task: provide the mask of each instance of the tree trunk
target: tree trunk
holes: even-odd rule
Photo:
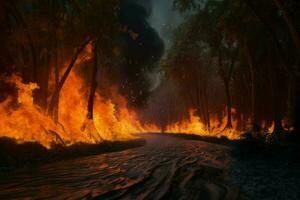
[[[274,29],[268,23],[255,7],[251,2],[253,1],[249,0],[244,0],[244,1],[253,12],[255,15],[264,26],[269,34],[276,47],[279,52],[280,57],[281,55],[282,60],[284,63],[287,70],[293,73],[294,70],[291,65],[282,45],[281,44],[279,38],[278,38]]]
[[[248,63],[250,69],[251,81],[251,112],[252,130],[255,132],[260,130],[259,124],[258,123],[255,109],[256,105],[256,92],[255,87],[256,89],[255,78],[255,68],[254,61],[250,52],[250,50],[248,44],[246,44],[245,47],[245,53]]]
[[[206,123],[208,132],[210,132],[211,127],[210,120],[209,106],[208,101],[208,97],[206,88],[205,86],[203,90],[204,95],[203,93],[204,99],[204,104],[205,114],[207,122]]]
[[[45,79],[43,80],[42,97],[41,106],[42,104],[42,109],[46,112],[47,107],[48,93],[49,82],[50,74],[51,60],[51,56],[50,52],[47,52],[46,59],[46,66],[44,74],[45,74]],[[48,51],[50,51],[49,48]]]
[[[55,103],[59,100],[59,97],[61,89],[62,89],[65,82],[73,67],[76,62],[77,59],[80,54],[84,49],[91,41],[91,38],[86,39],[76,51],[72,58],[70,63],[67,68],[58,84],[54,91],[50,101],[48,110],[47,114],[53,118],[54,112]]]
[[[209,133],[210,133],[211,129],[210,114],[208,110],[208,109],[205,110],[206,122],[206,128]]]
[[[227,123],[225,127],[226,128],[231,129],[232,127],[232,120],[231,105],[231,97],[229,83],[225,83],[225,91],[226,95],[227,109]]]
[[[275,91],[275,88],[280,88],[278,87],[277,86],[278,82],[277,84],[278,77],[276,76],[276,72],[273,71],[269,72],[269,73],[271,77],[270,82],[270,86],[272,97],[273,115],[274,128],[273,133],[277,136],[282,133],[283,130],[282,125],[281,109],[280,102],[280,98],[278,92]]]
[[[253,5],[250,0],[244,0],[244,1],[250,8],[266,28],[278,50],[281,57],[289,74],[295,74],[295,80],[296,78],[295,85],[295,103],[294,105],[295,107],[291,109],[294,110],[294,120],[293,118],[295,128],[296,130],[296,126],[299,127],[296,131],[300,132],[300,123],[300,119],[296,111],[300,106],[300,95],[296,95],[300,93],[300,88],[296,86],[298,85],[297,80],[299,80],[300,82],[300,77],[296,77],[300,75],[298,75],[298,70],[291,66],[291,64],[274,30],[267,22],[257,10]],[[297,54],[299,58],[300,55],[300,40],[297,32],[295,27],[292,22],[286,10],[283,6],[280,0],[273,0],[277,7],[278,9],[282,11],[284,15],[284,19],[288,27],[289,31],[290,34],[297,49]],[[299,65],[299,59],[296,64],[297,65]],[[293,110],[288,112],[293,113]]]
[[[290,95],[292,95],[293,89],[294,87],[295,89],[295,101],[293,104],[293,100],[291,96],[289,96],[289,106],[291,106],[289,110],[289,114],[294,116],[293,120],[294,126],[296,132],[300,132],[300,117],[299,113],[300,103],[300,89],[299,84],[300,78],[298,72],[299,74],[299,68],[300,60],[299,62],[300,50],[300,38],[296,28],[292,20],[289,15],[287,10],[283,5],[281,1],[282,0],[273,0],[278,9],[282,12],[284,20],[288,28],[290,34],[295,46],[297,49],[297,57],[298,59],[296,64],[298,67],[296,70],[296,77],[290,77],[290,84],[294,83],[294,85],[290,85]],[[293,72],[291,76],[295,75],[294,74]]]
[[[204,110],[203,101],[202,88],[200,86],[199,82],[199,78],[196,78],[196,84],[195,82],[196,87],[197,103],[197,113],[200,118],[200,120],[201,118],[206,125],[206,118]]]
[[[225,91],[226,99],[227,107],[226,105],[227,117],[227,122],[225,128],[225,129],[229,128],[228,129],[232,128],[232,120],[231,107],[232,109],[231,101],[230,84],[233,71],[235,64],[236,56],[234,56],[231,58],[230,69],[227,77],[226,75],[225,75],[223,59],[223,57],[221,49],[219,49],[219,60],[218,58],[219,66],[219,72],[220,76],[223,81]]]
[[[22,14],[18,9],[16,5],[15,5],[13,1],[6,1],[9,3],[13,10],[13,15],[16,20],[20,22],[20,23],[23,28],[25,35],[27,38],[31,54],[32,60],[32,82],[37,82],[37,58],[35,46],[31,35],[28,29],[28,26]]]
[[[55,84],[55,88],[57,88],[59,83],[59,72],[58,55],[58,45],[57,38],[55,38],[55,52],[54,54],[55,58],[54,63],[55,61],[54,66]],[[57,123],[59,122],[59,98],[57,98],[55,103],[54,112],[54,118],[53,116],[55,123]]]
[[[273,1],[279,10],[282,12],[284,20],[289,30],[289,32],[291,36],[292,40],[293,40],[298,52],[298,55],[300,55],[300,38],[297,31],[295,26],[293,22],[288,13],[288,12],[283,5],[281,1],[282,0],[273,0]]]
[[[195,66],[195,71],[196,73],[191,74],[192,80],[194,80],[195,92],[196,98],[196,102],[197,114],[200,119],[206,124],[206,118],[203,106],[203,99],[202,90],[200,82],[200,77],[199,66]]]
[[[279,111],[279,108],[273,108],[275,109],[274,112],[275,112],[274,115],[274,133],[282,133],[283,129],[282,124],[282,119],[281,115]]]
[[[295,94],[295,99],[294,116],[294,127],[296,132],[299,133],[300,133],[300,78],[298,77],[296,77],[295,84],[295,89],[296,87]]]
[[[295,109],[294,111],[295,105],[295,94],[296,78],[294,74],[289,74],[288,81],[288,90],[287,107],[287,111],[288,123],[288,127],[289,127],[293,126],[294,122],[294,115]]]
[[[94,102],[95,94],[97,86],[97,81],[98,63],[97,45],[97,42],[94,42],[94,50],[93,48],[94,54],[94,61],[92,73],[92,78],[91,82],[90,91],[88,102],[88,109],[87,118],[91,120],[93,120],[94,115],[93,114]]]
[[[94,108],[94,104],[95,96],[97,85],[97,81],[98,61],[98,56],[97,41],[94,41],[93,44],[94,64],[93,62],[92,76],[91,79],[90,91],[88,100],[87,113],[86,119],[84,123],[83,121],[82,131],[86,131],[90,138],[97,142],[103,141],[103,139],[98,132],[95,126],[94,121],[94,111],[93,113]]]

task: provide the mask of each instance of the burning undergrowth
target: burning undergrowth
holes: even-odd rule
[[[2,116],[0,123],[1,130],[0,135],[13,138],[20,142],[31,141],[36,141],[49,148],[53,142],[68,145],[79,142],[92,143],[100,142],[102,140],[121,140],[134,138],[133,134],[149,132],[161,132],[161,130],[156,124],[147,124],[143,125],[138,119],[137,113],[128,109],[126,99],[118,94],[116,89],[111,89],[114,97],[113,100],[101,98],[100,91],[96,93],[94,111],[95,114],[93,122],[86,122],[86,111],[87,103],[86,98],[88,90],[83,87],[83,79],[75,73],[71,73],[62,91],[59,104],[59,123],[56,123],[49,117],[37,106],[33,102],[33,91],[38,88],[38,84],[32,83],[25,84],[19,76],[15,75],[5,79],[5,82],[14,85],[17,89],[17,98],[7,97],[0,105]],[[212,136],[219,137],[224,136],[230,139],[237,139],[241,137],[241,132],[237,130],[236,121],[234,121],[232,129],[224,129],[226,121],[226,116],[221,122],[216,119],[211,119],[211,126],[209,130],[195,113],[195,110],[190,110],[188,119],[177,122],[168,124],[163,132],[170,133],[183,133]]]
[[[83,82],[79,75],[71,73],[62,92],[59,104],[59,116],[60,122],[56,123],[49,117],[37,106],[33,102],[33,91],[38,88],[37,84],[32,83],[24,84],[19,76],[15,75],[5,79],[5,82],[14,85],[17,89],[17,98],[12,97],[8,97],[1,103],[0,108],[2,115],[2,119],[0,123],[1,131],[0,135],[17,139],[19,142],[30,141],[36,141],[49,148],[52,143],[72,144],[78,142],[94,143],[100,141],[100,138],[106,140],[121,140],[134,138],[131,133],[141,132],[142,128],[138,122],[134,113],[129,111],[126,107],[126,102],[124,98],[120,96],[116,96],[119,102],[119,110],[116,109],[116,105],[110,100],[104,100],[98,92],[96,95],[94,110],[95,114],[93,125],[86,121],[86,109],[87,105],[86,96],[87,90],[82,88]],[[90,130],[91,127],[96,130]]]
[[[204,136],[221,137],[223,136],[229,139],[239,139],[242,132],[238,130],[237,121],[233,120],[233,128],[225,128],[227,119],[225,113],[222,120],[211,117],[210,129],[207,127],[196,114],[195,110],[191,109],[187,118],[177,122],[170,123],[162,130],[158,125],[151,123],[145,124],[140,122],[138,114],[128,108],[126,99],[118,94],[116,88],[110,88],[113,98],[109,99],[101,97],[101,91],[97,92],[95,98],[94,113],[94,117],[93,121],[88,121],[86,117],[87,98],[88,90],[84,85],[84,81],[79,74],[72,71],[66,82],[61,94],[59,104],[59,122],[55,123],[53,119],[46,115],[38,106],[33,103],[33,93],[39,86],[34,83],[25,84],[19,76],[15,74],[8,78],[2,79],[8,84],[15,86],[17,90],[17,97],[8,96],[0,105],[0,110],[2,114],[2,119],[0,122],[1,131],[0,136],[13,138],[20,142],[37,142],[49,148],[53,144],[69,145],[80,142],[87,143],[97,143],[106,140],[112,141],[134,139],[137,133],[156,132],[194,134]]]

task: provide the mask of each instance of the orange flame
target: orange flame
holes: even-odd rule
[[[4,102],[0,103],[0,111],[2,114],[2,119],[0,122],[0,136],[5,136],[13,138],[20,142],[29,141],[35,141],[49,148],[54,143],[62,143],[66,145],[72,144],[78,142],[93,143],[101,141],[102,139],[109,140],[124,140],[134,138],[136,133],[159,132],[162,130],[154,124],[149,124],[141,125],[135,112],[128,109],[126,99],[118,94],[115,89],[112,89],[114,95],[114,100],[105,100],[100,94],[101,92],[96,93],[94,109],[94,121],[88,121],[86,116],[87,112],[87,100],[88,88],[85,88],[83,79],[78,75],[73,72],[71,72],[62,90],[59,105],[59,124],[55,124],[52,119],[44,115],[38,107],[33,102],[33,91],[39,87],[34,83],[24,84],[19,76],[14,75],[4,81],[15,85],[18,90],[17,104],[12,97],[7,98]],[[207,136],[220,137],[224,136],[230,139],[237,139],[241,138],[241,133],[237,128],[237,120],[232,120],[233,127],[229,129],[225,128],[227,120],[225,113],[221,122],[216,118],[211,119],[211,125],[209,130],[206,126],[196,114],[195,110],[191,109],[189,113],[189,119],[174,123],[167,126],[165,132],[168,133],[180,133],[195,134],[203,136]],[[274,125],[267,129],[272,132]],[[233,108],[232,113],[236,112]]]
[[[132,133],[136,133],[141,131],[141,126],[136,118],[135,113],[130,112],[127,108],[126,102],[124,98],[118,95],[120,110],[121,111],[117,112],[115,103],[114,105],[111,100],[104,100],[99,93],[96,93],[95,99],[94,112],[94,119],[95,131],[99,133],[103,139],[107,140],[124,139],[133,138]],[[87,110],[86,112],[87,104],[87,89],[82,88],[83,82],[79,76],[72,72],[65,84],[64,88],[62,92],[60,103],[59,117],[62,123],[65,127],[67,133],[72,133],[69,137],[75,140],[79,138],[79,136],[83,134],[82,125],[86,118]]]
[[[15,84],[18,90],[18,102],[16,106],[11,106],[13,98],[9,98],[0,104],[0,111],[4,114],[0,123],[0,136],[6,136],[14,138],[21,142],[26,141],[36,141],[49,148],[52,143],[57,143],[72,144],[78,142],[95,143],[102,139],[109,140],[122,140],[134,138],[133,134],[137,133],[154,132],[160,132],[160,129],[155,125],[151,124],[141,125],[135,112],[128,110],[125,98],[117,94],[113,89],[116,103],[111,100],[106,100],[101,97],[100,93],[96,93],[94,109],[94,121],[87,121],[86,114],[88,89],[84,87],[84,82],[81,77],[73,72],[71,72],[64,86],[60,96],[59,115],[60,124],[56,124],[48,117],[43,114],[37,106],[33,104],[32,92],[39,87],[35,83],[23,84],[21,78],[14,75],[5,81]],[[195,114],[195,110],[190,110],[189,115],[189,119],[168,125],[165,132],[170,133],[186,133],[218,137],[224,136],[230,139],[239,139],[241,134],[237,129],[237,121],[233,120],[233,129],[224,129],[227,120],[225,116],[221,123],[216,119],[212,119],[210,129],[207,128]]]
[[[104,100],[98,92],[95,97],[94,113],[94,126],[86,121],[87,95],[88,90],[82,87],[83,81],[79,76],[72,72],[69,76],[62,91],[60,99],[59,114],[60,124],[56,125],[49,117],[45,116],[37,106],[33,102],[32,92],[39,87],[35,83],[23,84],[21,78],[15,75],[9,78],[7,82],[15,85],[18,90],[18,101],[16,106],[12,106],[13,102],[12,96],[0,104],[0,110],[2,114],[2,119],[0,122],[0,136],[5,136],[15,138],[20,142],[29,141],[36,141],[49,148],[52,143],[56,143],[61,142],[67,144],[72,144],[77,142],[96,143],[95,135],[91,136],[86,132],[97,134],[102,138],[106,140],[121,140],[134,138],[133,133],[143,132],[143,129],[138,120],[135,113],[128,110],[125,98],[117,95],[118,103],[120,107],[119,111],[116,110],[116,105],[110,100]],[[86,124],[88,128],[82,130],[82,124]]]
[[[189,118],[188,120],[184,120],[167,126],[167,128],[165,132],[170,133],[183,133],[194,134],[202,136],[222,137],[223,136],[228,138],[229,139],[239,139],[241,136],[241,132],[237,130],[237,120],[233,120],[232,124],[233,126],[234,127],[229,129],[225,128],[227,120],[227,118],[223,116],[222,122],[218,122],[220,121],[216,119],[211,119],[210,125],[211,123],[211,126],[209,130],[208,128],[195,113],[196,111],[192,108],[189,113]]]
[[[48,148],[54,143],[61,143],[65,145],[73,144],[78,142],[91,143],[96,143],[103,139],[108,140],[125,140],[134,138],[136,133],[161,132],[160,128],[154,124],[148,124],[142,125],[139,121],[136,113],[128,109],[126,100],[123,96],[118,95],[115,88],[111,88],[114,97],[113,100],[106,100],[100,95],[101,91],[97,92],[95,97],[94,114],[94,121],[87,120],[87,101],[89,88],[85,87],[84,81],[80,76],[73,72],[71,72],[62,89],[59,101],[59,123],[57,124],[50,118],[42,113],[41,109],[33,103],[33,91],[40,87],[34,83],[24,84],[19,76],[15,75],[5,79],[6,82],[15,85],[18,91],[17,102],[15,102],[13,97],[9,97],[0,104],[0,111],[2,115],[0,122],[0,137],[4,136],[14,138],[19,142],[32,141],[38,142]],[[191,109],[189,113],[189,119],[174,123],[167,126],[165,132],[168,133],[185,133],[206,136],[220,137],[224,136],[230,139],[240,139],[241,133],[237,128],[237,120],[232,120],[233,127],[229,129],[225,129],[227,119],[225,114],[221,122],[216,118],[212,118],[210,124],[209,130],[195,113],[195,109]],[[91,50],[89,45],[83,54],[81,55],[77,64],[91,58]],[[50,83],[50,90],[53,90],[54,85],[52,76]],[[233,114],[236,109],[232,109]]]
[[[33,104],[33,99],[32,94],[33,90],[38,88],[37,84],[32,83],[26,84],[22,83],[22,79],[14,74],[8,81],[10,84],[15,84],[18,89],[18,103],[14,106],[13,98],[10,97],[0,104],[0,112],[2,113],[2,117],[0,121],[0,136],[12,137],[16,139],[21,142],[26,141],[37,141],[46,146],[49,147],[52,142],[58,142],[60,136],[63,132],[57,127],[53,121],[41,113],[39,108]]]

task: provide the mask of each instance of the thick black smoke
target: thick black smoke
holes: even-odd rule
[[[140,106],[145,103],[149,95],[149,91],[151,84],[147,74],[152,71],[158,66],[158,62],[163,54],[164,50],[164,43],[157,33],[149,24],[147,20],[151,14],[151,5],[148,3],[144,4],[138,3],[132,0],[123,0],[121,6],[119,16],[121,24],[125,27],[126,31],[119,37],[119,45],[121,49],[122,55],[125,59],[122,63],[120,71],[122,76],[121,79],[121,93],[126,96],[130,104],[136,106]]]

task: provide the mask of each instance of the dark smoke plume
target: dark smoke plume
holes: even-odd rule
[[[126,27],[126,31],[119,37],[119,42],[122,54],[125,58],[123,63],[122,63],[120,71],[122,75],[121,80],[121,93],[126,96],[129,101],[129,103],[135,106],[140,106],[144,104],[149,96],[151,84],[147,74],[152,71],[158,66],[158,62],[164,53],[164,45],[163,41],[153,27],[148,23],[148,19],[151,14],[151,4],[146,1],[123,0],[122,3],[119,15],[121,24]]]

